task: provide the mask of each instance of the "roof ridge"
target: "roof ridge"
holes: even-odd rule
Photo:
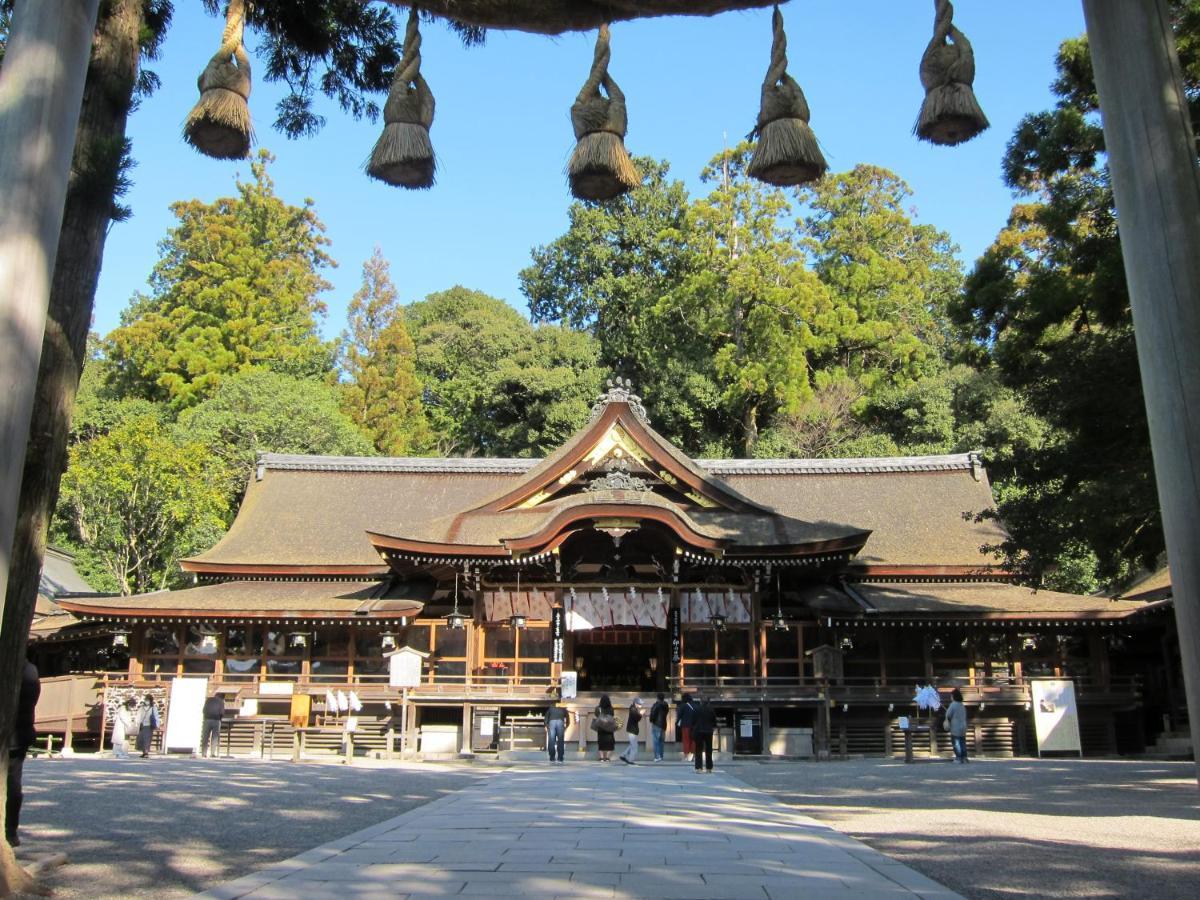
[[[971,470],[981,465],[978,452],[954,454],[863,458],[798,459],[694,459],[695,465],[715,475],[828,474]],[[399,472],[525,474],[543,460],[534,458],[449,457],[363,457],[268,453],[259,453],[258,458],[260,477],[263,469],[359,472]]]

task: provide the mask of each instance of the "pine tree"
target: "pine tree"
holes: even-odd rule
[[[390,278],[389,265],[377,246],[372,256],[363,266],[363,283],[348,307],[348,329],[342,336],[342,371],[348,380],[342,385],[341,403],[343,411],[369,436],[377,449],[386,455],[399,456],[425,452],[431,443],[431,433],[421,399],[422,387],[416,371],[415,348],[406,326],[396,290]]]

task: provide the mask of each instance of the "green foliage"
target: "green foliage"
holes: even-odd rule
[[[761,423],[779,411],[796,412],[809,394],[808,356],[818,345],[810,325],[828,305],[828,295],[816,277],[807,269],[783,222],[788,205],[782,191],[765,188],[744,174],[752,146],[743,144],[716,157],[702,175],[704,181],[717,183],[712,193],[693,204],[688,221],[689,244],[698,262],[656,306],[653,314],[662,321],[675,323],[674,333],[688,333],[702,345],[711,364],[712,379],[721,386],[720,404],[743,455],[753,455]]]
[[[225,378],[210,398],[180,414],[176,430],[180,439],[201,443],[223,471],[226,490],[234,506],[238,503],[253,470],[258,452],[335,455],[374,455],[370,441],[339,408],[337,389],[322,381],[298,378],[262,369],[250,369]]]
[[[332,350],[318,338],[316,319],[326,310],[318,295],[329,287],[319,270],[334,263],[322,249],[329,243],[309,201],[302,207],[290,206],[277,197],[266,169],[272,157],[263,150],[252,166],[253,182],[237,182],[238,196],[206,204],[193,200],[171,206],[179,222],[160,246],[161,257],[150,278],[151,295],[136,297],[122,318],[122,325],[109,335],[106,349],[117,388],[124,395],[166,402],[183,409],[211,394],[226,375],[261,365],[296,376],[314,376],[330,371]]]
[[[423,452],[431,443],[432,437],[421,400],[421,386],[416,374],[415,347],[406,327],[396,291],[390,279],[388,265],[378,246],[363,267],[363,286],[355,295],[348,308],[348,329],[341,338],[341,369],[347,381],[341,385],[342,409],[372,440],[376,449],[385,455],[400,456]]]
[[[99,589],[117,589],[123,594],[139,593],[165,588],[181,582],[178,560],[212,545],[224,530],[228,508],[219,473],[205,444],[179,440],[152,414],[125,419],[106,433],[73,446],[68,469],[63,478],[56,530],[60,539],[78,550],[81,570]]]
[[[1021,198],[1004,229],[974,267],[953,317],[975,338],[975,365],[1005,387],[1042,425],[1042,435],[1007,457],[1001,454],[991,470],[998,481],[999,513],[1013,536],[1003,548],[1007,561],[1034,582],[1081,587],[1122,577],[1132,566],[1153,564],[1164,546],[1129,302],[1087,42],[1082,38],[1064,42],[1056,60],[1058,75],[1053,88],[1059,99],[1055,109],[1027,116],[1016,129],[1004,159],[1004,179]],[[1200,2],[1173,3],[1187,93],[1194,106],[1200,88],[1200,63],[1196,51]]]
[[[589,336],[548,326],[535,328],[505,302],[476,291],[454,287],[406,307],[406,321],[417,350],[417,373],[424,386],[424,406],[438,440],[440,453],[465,455],[526,456],[547,452],[587,420],[588,410],[604,379],[595,342]]]
[[[904,208],[910,190],[893,173],[864,165],[796,194],[806,213],[798,224],[790,196],[745,178],[748,143],[717,156],[702,176],[713,187],[707,196],[690,201],[681,183],[669,180],[667,164],[640,159],[644,182],[619,201],[571,204],[569,230],[549,245],[533,250],[533,263],[520,274],[533,319],[586,329],[599,340],[601,364],[635,382],[650,408],[657,428],[689,452],[793,455],[808,450],[831,454],[851,447],[895,450],[889,439],[872,439],[860,417],[871,394],[938,373],[953,344],[944,309],[961,282],[961,272],[946,234],[912,222]]]
[[[912,195],[908,185],[886,169],[860,164],[850,171],[829,176],[796,192],[806,212],[801,220],[801,244],[815,272],[832,296],[832,302],[811,325],[821,339],[821,349],[812,356],[820,384],[850,376],[868,392],[884,384],[903,384],[940,369],[948,341],[945,309],[962,284],[962,272],[949,236],[931,226],[913,224],[905,205]]]

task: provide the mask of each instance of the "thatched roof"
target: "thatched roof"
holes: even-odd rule
[[[134,596],[82,598],[63,601],[64,607],[77,616],[90,619],[133,617],[152,619],[163,617],[189,616],[203,618],[333,618],[371,621],[416,615],[433,594],[433,582],[420,581],[410,582],[357,580],[353,581],[233,581],[172,591],[161,591]]]
[[[546,34],[558,34],[569,31],[590,30],[606,23],[649,17],[676,15],[710,16],[728,11],[772,6],[775,0],[421,0],[420,10],[468,24],[488,28],[507,29]],[[400,0],[388,0],[395,6],[406,10],[409,4]]]

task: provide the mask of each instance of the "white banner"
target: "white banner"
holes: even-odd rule
[[[751,592],[721,591],[703,591],[695,590],[681,594],[682,620],[688,624],[708,624],[714,615],[723,615],[729,624],[751,622],[752,596]]]
[[[1044,752],[1074,752],[1082,754],[1074,687],[1072,680],[1038,679],[1031,682],[1033,708],[1039,755]]]
[[[615,587],[611,590],[607,589],[578,591],[572,588],[564,598],[568,632],[613,626],[625,626],[666,628],[669,603],[669,596],[660,590],[648,591]]]
[[[204,704],[207,697],[208,678],[187,677],[172,679],[164,747],[167,751],[182,750],[199,751]]]

